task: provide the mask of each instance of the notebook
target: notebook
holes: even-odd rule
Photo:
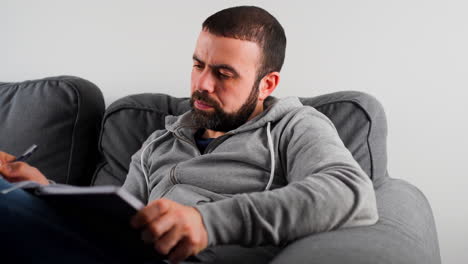
[[[11,188],[1,191],[2,194],[6,194],[9,192],[20,188],[40,198],[49,202],[53,205],[72,211],[86,211],[86,216],[94,216],[106,218],[115,221],[124,221],[128,223],[133,215],[135,215],[144,205],[140,200],[121,187],[113,186],[102,186],[82,187],[59,184],[43,185],[30,181],[25,181],[16,184]]]

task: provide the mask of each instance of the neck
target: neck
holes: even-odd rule
[[[225,132],[215,131],[216,130],[205,129],[205,131],[203,135],[202,134],[202,138],[216,138],[221,136],[225,134]]]
[[[205,129],[205,131],[203,135],[202,134],[202,138],[217,138],[227,133],[225,132],[217,131],[209,129]],[[263,103],[263,101],[260,101],[250,116],[247,121],[251,120],[252,119],[256,116],[263,112],[264,108]]]

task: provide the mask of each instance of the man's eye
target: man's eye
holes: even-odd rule
[[[218,76],[222,79],[228,79],[232,77],[229,75],[221,73],[223,72],[218,72]]]
[[[198,64],[194,64],[193,67],[197,69],[201,69],[204,67],[202,65]]]

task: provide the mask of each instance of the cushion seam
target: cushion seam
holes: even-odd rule
[[[73,83],[68,82],[68,80],[63,80],[64,83],[68,84],[68,86],[72,89],[76,96],[77,100],[77,107],[76,105],[77,110],[76,112],[75,119],[72,131],[72,139],[70,153],[68,165],[68,168],[66,181],[67,185],[69,182],[70,174],[71,174],[73,154],[75,146],[75,136],[77,124],[80,117],[81,105],[81,98],[79,93]]]

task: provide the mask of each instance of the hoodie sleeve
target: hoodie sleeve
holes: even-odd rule
[[[323,115],[312,109],[303,109],[291,119],[283,132],[278,146],[279,156],[276,160],[282,164],[275,176],[279,178],[281,170],[288,182],[286,186],[268,191],[241,194],[216,202],[203,204],[196,207],[201,213],[209,235],[209,245],[232,244],[240,244],[246,246],[271,245],[282,245],[307,235],[339,228],[375,224],[378,218],[375,195],[371,180],[354,159],[341,140],[332,122]]]

